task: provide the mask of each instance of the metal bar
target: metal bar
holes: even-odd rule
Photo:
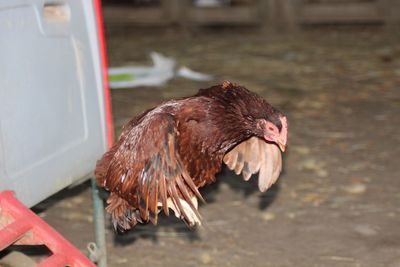
[[[97,265],[99,267],[107,267],[107,255],[106,248],[105,229],[104,208],[103,201],[99,195],[99,191],[97,186],[95,178],[91,178],[92,196],[94,212],[93,216],[95,227],[95,234],[96,244],[99,251]]]
[[[29,220],[20,219],[6,226],[1,230],[0,231],[0,251],[6,248],[15,242],[23,236],[24,236],[27,231],[29,231],[32,227],[29,222]]]

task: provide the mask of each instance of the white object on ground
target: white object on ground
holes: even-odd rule
[[[153,67],[113,67],[108,69],[109,85],[111,89],[129,88],[143,86],[160,86],[175,76],[182,77],[193,80],[200,81],[208,81],[213,79],[212,75],[205,74],[193,71],[186,67],[181,67],[175,72],[175,67],[176,63],[174,59],[166,57],[161,54],[153,51],[150,55],[153,62]]]
[[[197,7],[206,8],[210,8],[217,7],[226,6],[230,4],[230,0],[195,0],[194,3],[195,6]]]
[[[153,62],[153,67],[124,67],[108,68],[109,84],[110,88],[125,88],[143,86],[159,86],[163,84],[174,76],[175,60],[171,59],[153,51],[150,55]],[[120,80],[118,76],[122,78]]]
[[[194,71],[184,66],[184,67],[179,68],[176,73],[176,76],[185,78],[197,81],[208,81],[213,79],[213,76],[208,74],[204,74],[199,72]]]

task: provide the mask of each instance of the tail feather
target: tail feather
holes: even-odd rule
[[[128,202],[114,193],[111,193],[107,201],[108,206],[106,207],[106,211],[111,214],[112,222],[115,230],[118,231],[123,232],[132,228],[139,222],[142,222],[138,213],[130,206]]]

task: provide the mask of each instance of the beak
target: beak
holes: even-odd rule
[[[278,145],[281,151],[284,152],[286,148],[286,145],[281,142],[277,142]]]
[[[282,134],[276,139],[275,143],[278,145],[282,152],[284,152],[286,148],[287,140],[287,136],[285,132],[284,134]]]
[[[288,126],[287,119],[285,116],[281,116],[280,118],[282,125],[282,129],[280,135],[277,140],[276,142],[280,148],[282,152],[284,152],[286,148],[288,132]]]
[[[287,139],[286,136],[281,136],[277,138],[271,138],[270,136],[266,135],[264,135],[264,138],[266,141],[275,143],[279,147],[282,152],[284,152],[286,148],[286,143]]]

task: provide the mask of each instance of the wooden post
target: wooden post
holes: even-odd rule
[[[275,15],[276,9],[275,4],[275,0],[259,0],[257,3],[258,9],[258,13],[261,31],[265,34],[273,33],[276,32],[276,28],[277,28],[275,19],[276,19]]]
[[[296,31],[299,29],[299,25],[297,17],[298,17],[298,13],[299,1],[295,0],[276,0],[277,10],[278,11],[277,15],[278,15],[277,19],[279,22],[278,30],[283,31]]]
[[[386,29],[392,32],[396,32],[400,31],[400,1],[396,0],[377,0],[377,3],[384,18],[384,21]]]
[[[269,0],[260,2],[264,3],[260,5],[260,10],[262,10],[263,14],[262,26],[265,32],[272,32],[276,33],[289,32],[293,32],[298,31],[299,27],[298,18],[297,20],[298,15],[299,5],[299,0]]]
[[[162,0],[161,3],[162,6],[166,15],[168,18],[170,23],[173,24],[180,24],[181,10],[182,0]]]

